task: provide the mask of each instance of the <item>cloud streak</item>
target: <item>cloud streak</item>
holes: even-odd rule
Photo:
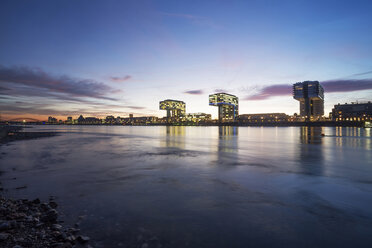
[[[131,77],[133,76],[128,75],[121,77],[117,77],[113,76],[109,78],[111,81],[116,82],[124,82],[129,80],[133,78]]]
[[[29,95],[26,93],[34,91],[37,95],[37,91],[41,91],[44,93],[39,96],[50,97],[63,97],[64,96],[68,98],[73,97],[85,97],[109,100],[115,100],[114,98],[106,96],[110,94],[118,92],[118,91],[103,83],[90,79],[77,79],[66,76],[57,77],[47,73],[39,68],[33,68],[22,66],[5,67],[0,65],[0,82],[7,84],[8,89],[12,90],[12,93],[17,94],[17,89],[20,94]]]
[[[259,94],[249,96],[243,99],[246,100],[253,100],[251,101],[259,100],[263,100],[267,99],[271,97],[277,96],[281,96],[290,95],[292,91],[292,86],[290,85],[285,84],[282,84],[278,85],[273,85],[267,86],[261,89],[258,93]]]
[[[182,92],[185,94],[198,95],[204,94],[204,91],[200,89],[198,90],[190,90]]]
[[[366,90],[372,90],[372,79],[347,79],[343,80],[329,80],[320,82],[324,89],[326,93],[349,92],[359,91]],[[272,85],[264,87],[256,94],[245,97],[244,100],[249,100],[253,101],[260,100],[265,100],[277,96],[286,96],[292,94],[292,85],[286,84],[280,84],[278,85]]]

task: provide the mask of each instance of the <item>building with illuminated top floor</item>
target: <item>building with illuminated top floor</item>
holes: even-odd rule
[[[293,85],[293,98],[300,102],[300,116],[304,118],[307,121],[312,121],[319,120],[324,114],[324,90],[318,81],[305,81],[303,82],[298,82]]]
[[[238,97],[235,96],[227,93],[215,93],[217,94],[213,94],[209,95],[209,105],[212,106],[217,106],[218,108],[218,118],[220,123],[225,122],[233,122],[238,119],[237,118],[239,114],[238,109]]]

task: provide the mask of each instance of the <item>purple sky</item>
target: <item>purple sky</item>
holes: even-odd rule
[[[28,116],[43,119],[50,115],[65,119],[68,115],[103,116],[109,115],[126,116],[130,114],[164,116],[164,112],[158,109],[158,102],[165,99],[178,99],[186,102],[187,112],[205,112],[217,117],[217,109],[208,105],[208,94],[223,91],[239,96],[241,113],[284,112],[290,114],[298,112],[298,102],[291,97],[291,84],[301,81],[319,80],[325,89],[325,113],[330,112],[333,105],[346,102],[372,100],[372,31],[372,2],[366,1],[173,1],[21,1],[4,0],[0,9],[0,107],[2,117]]]

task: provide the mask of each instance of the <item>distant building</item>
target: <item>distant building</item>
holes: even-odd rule
[[[238,119],[240,123],[252,123],[271,122],[286,122],[290,121],[290,116],[284,113],[264,113],[262,114],[247,114],[239,115]]]
[[[116,122],[116,121],[115,117],[111,115],[112,116],[106,116],[104,123],[105,122],[107,124],[115,124]]]
[[[293,85],[293,98],[300,102],[300,116],[304,117],[307,120],[317,120],[321,118],[324,114],[324,90],[318,81],[305,81],[303,82],[299,82]]]
[[[73,122],[73,121],[72,117],[67,117],[67,121],[66,119],[65,124],[72,124]]]
[[[332,110],[332,120],[337,121],[368,121],[372,120],[372,102],[370,101],[366,103],[356,103],[346,104],[348,103],[335,105],[333,109]]]
[[[81,115],[80,115],[77,120],[78,124],[83,124],[85,120],[85,118]]]
[[[57,119],[51,116],[49,116],[48,119],[48,123],[51,124],[56,124],[57,123]]]
[[[238,116],[238,97],[235,96],[230,94],[224,93],[215,93],[217,94],[213,94],[209,95],[209,105],[214,106],[218,106],[218,114],[219,122],[231,122],[236,120]]]
[[[94,117],[86,117],[83,123],[84,124],[95,125],[102,124],[102,123],[101,119]]]
[[[211,114],[201,113],[187,113],[185,117],[185,120],[189,122],[196,122],[194,123],[203,122],[208,122],[212,120]]]
[[[168,121],[179,121],[183,116],[184,118],[186,110],[186,106],[185,102],[176,100],[172,100],[168,99],[167,100],[161,101],[159,103],[159,109],[162,110],[166,110],[167,112],[167,117]]]
[[[135,117],[123,118],[123,124],[126,125],[146,125],[157,124],[158,122],[158,117],[152,116],[144,116],[140,117]]]

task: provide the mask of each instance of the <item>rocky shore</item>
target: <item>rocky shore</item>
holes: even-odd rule
[[[0,126],[0,144],[3,143],[7,143],[13,141],[20,140],[33,139],[47,137],[51,137],[57,135],[57,132],[28,132],[22,131],[24,127],[16,126]]]
[[[17,200],[0,197],[0,247],[14,248],[31,247],[53,247],[58,248],[81,247],[91,247],[89,244],[89,238],[80,234],[80,230],[76,227],[69,227],[63,226],[61,221],[58,221],[57,203],[52,198],[47,202],[42,202],[38,199],[32,200],[23,199]]]
[[[0,195],[0,247],[8,248],[39,247],[37,248],[46,247],[64,248],[75,247],[90,247],[88,237],[81,235],[77,224],[73,227],[68,227],[64,226],[62,221],[58,220],[57,204],[52,197],[48,202],[42,202],[38,199],[31,200],[25,199],[18,199],[18,200],[6,198]],[[38,138],[55,136],[58,133],[50,132],[22,132],[23,127],[13,126],[0,126],[0,144],[8,143],[12,141]],[[0,181],[0,191],[4,191]]]
[[[48,201],[43,202],[38,199],[11,199],[9,195],[9,189],[2,187],[1,178],[3,173],[2,168],[4,164],[0,164],[0,248],[23,248],[34,247],[40,248],[49,247],[56,248],[83,247],[87,248],[92,247],[107,247],[102,245],[102,240],[91,239],[85,235],[81,234],[79,227],[84,216],[80,217],[78,222],[70,226],[66,225],[58,216],[63,216],[63,213],[59,214],[57,209],[58,205],[54,197],[50,197]],[[140,227],[130,231],[132,233],[123,240],[111,241],[109,247],[154,248],[165,248],[170,247],[164,241],[157,237],[154,233],[147,229]],[[8,142],[27,139],[32,139],[44,137],[49,137],[59,134],[50,132],[23,132],[22,127],[12,126],[2,126],[0,129],[1,133],[0,142],[0,148]],[[14,190],[22,190],[28,187],[27,185],[21,185],[12,189]],[[15,176],[12,180],[17,180]],[[6,197],[1,193],[5,193]]]

